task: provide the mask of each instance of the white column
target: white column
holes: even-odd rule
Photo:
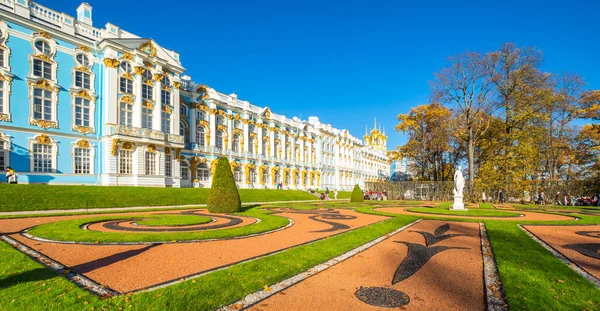
[[[120,105],[118,101],[118,90],[119,86],[118,73],[118,68],[112,67],[113,65],[109,63],[112,66],[104,66],[104,94],[102,102],[99,100],[96,101],[96,107],[103,106],[102,110],[104,114],[101,119],[106,123],[117,124],[119,123],[119,109]],[[100,123],[96,125],[96,131],[100,131],[100,128],[105,125]]]
[[[262,126],[258,126],[261,124],[257,124],[258,138],[258,153],[257,158],[258,156],[258,155],[262,155],[263,145],[263,139],[262,130],[263,132]]]
[[[179,134],[180,120],[180,91],[178,88],[174,87],[173,88],[171,101],[173,105],[173,111],[171,117],[171,133],[178,135]],[[190,133],[192,133],[192,126],[190,123]],[[185,137],[184,140],[185,142]]]
[[[216,114],[210,113],[210,110],[209,113],[209,117],[210,137],[210,146],[216,146],[216,127],[217,129],[216,122]],[[216,109],[216,107],[213,108]]]
[[[189,111],[190,115],[190,125],[189,123],[190,131],[190,143],[197,143],[196,138],[196,127],[197,129],[196,122],[197,124],[196,117],[197,111],[195,108],[191,108],[191,102]]]
[[[141,127],[142,121],[141,123],[142,113],[142,75],[136,74],[134,77],[134,85],[135,103],[133,109],[133,114],[132,127]]]
[[[250,151],[248,151],[250,147],[249,146],[249,125],[245,122],[243,122],[243,129],[244,143],[242,147],[242,149],[244,153],[248,153]],[[245,176],[244,177],[245,179]]]
[[[271,150],[269,154],[269,156],[275,158],[277,152],[275,144],[275,131],[272,130],[271,129],[269,134],[270,136],[270,142]],[[272,122],[269,127],[274,128],[274,124]]]

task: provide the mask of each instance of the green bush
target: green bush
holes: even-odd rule
[[[208,195],[207,206],[208,210],[213,213],[231,213],[238,212],[241,207],[241,202],[239,194],[231,169],[231,167],[226,157],[219,158],[213,178],[212,185]]]
[[[352,192],[351,198],[351,202],[364,202],[364,200],[363,193],[358,184],[356,184]]]

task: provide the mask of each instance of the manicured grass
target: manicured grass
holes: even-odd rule
[[[209,189],[130,187],[123,186],[115,187],[39,185],[27,185],[23,184],[15,185],[0,184],[0,191],[4,198],[11,198],[0,201],[0,212],[65,209],[127,207],[134,206],[164,206],[198,204],[206,204]],[[304,191],[288,190],[240,189],[239,191],[242,202],[266,202],[300,200],[317,200],[318,198],[311,194]]]
[[[231,303],[253,292],[292,276],[396,229],[415,220],[414,216],[388,220],[310,244],[298,247],[273,255],[218,271],[174,285],[152,291],[106,299],[101,299],[80,288],[38,264],[5,243],[0,243],[0,288],[3,292],[0,296],[0,310],[92,310],[120,310],[195,310],[216,310],[219,306]]]
[[[511,310],[600,310],[600,290],[553,256],[550,252],[545,249],[519,229],[516,224],[497,221],[485,221],[489,237],[492,244],[501,279]]]
[[[480,203],[478,208],[483,209],[495,209],[495,207],[490,203]]]
[[[337,199],[350,199],[351,197],[352,192],[350,191],[338,191],[338,195]],[[330,199],[334,199],[334,195],[332,190],[330,190],[329,197]],[[323,192],[324,191],[319,191],[319,193]]]
[[[168,214],[164,215],[156,215],[160,217],[136,221],[136,224],[146,226],[152,227],[157,226],[186,226],[203,224],[208,223],[212,221],[212,219],[207,217],[195,215],[171,215]]]
[[[470,209],[467,211],[459,211],[449,210],[445,208],[417,208],[409,208],[406,210],[413,212],[425,213],[429,214],[448,215],[474,216],[480,216],[503,217],[516,217],[520,216],[520,214],[512,212],[484,209]]]
[[[186,232],[145,233],[101,232],[81,229],[80,227],[86,223],[113,220],[122,220],[148,218],[147,215],[105,216],[67,220],[40,225],[32,229],[29,233],[34,236],[53,240],[97,243],[118,242],[150,242],[173,241],[202,240],[208,239],[236,237],[265,232],[277,229],[285,226],[289,224],[289,219],[271,214],[256,207],[243,212],[234,214],[236,215],[257,218],[262,220],[256,224],[228,229]],[[190,218],[194,218],[198,216],[187,216]]]

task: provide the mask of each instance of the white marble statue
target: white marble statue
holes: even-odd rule
[[[455,210],[467,210],[464,208],[463,197],[463,193],[465,181],[462,172],[462,167],[460,166],[459,165],[455,172],[454,179],[454,187],[453,191],[454,195],[454,204],[452,205],[452,209]]]

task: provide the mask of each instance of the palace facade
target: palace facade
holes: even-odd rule
[[[318,117],[309,117],[307,121],[276,114],[267,107],[256,106],[231,94],[223,94],[205,85],[195,83],[186,74],[178,53],[162,47],[152,39],[139,37],[107,22],[104,28],[94,28],[92,21],[92,7],[85,2],[77,8],[75,17],[48,8],[27,0],[0,0],[0,172],[10,166],[18,173],[20,183],[158,186],[167,187],[209,187],[217,158],[224,156],[229,159],[236,183],[242,188],[276,188],[278,184],[291,189],[324,188],[351,189],[353,185],[388,177],[390,166],[386,152],[387,136],[376,126],[360,140],[345,130],[320,122]]]

